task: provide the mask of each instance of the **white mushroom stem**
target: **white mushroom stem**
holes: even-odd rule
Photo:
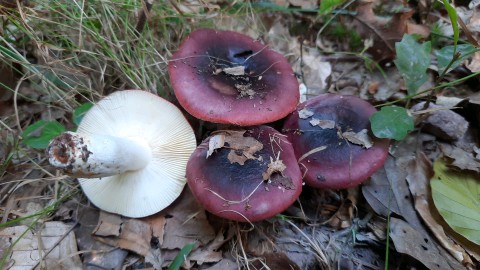
[[[151,150],[147,143],[135,138],[124,138],[106,135],[88,134],[83,134],[72,132],[65,132],[52,140],[47,149],[47,154],[51,165],[62,170],[67,174],[77,177],[88,178],[95,178],[115,175],[144,168],[150,162],[152,155]]]

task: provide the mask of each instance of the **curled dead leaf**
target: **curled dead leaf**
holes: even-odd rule
[[[225,134],[217,134],[213,136],[212,136],[209,141],[209,148],[207,152],[206,158],[207,158],[212,155],[215,150],[224,146],[225,140]]]
[[[277,157],[276,161],[275,159],[274,161],[272,157],[270,157],[270,162],[268,165],[267,171],[262,173],[263,180],[269,180],[273,173],[278,173],[282,174],[282,173],[286,168],[282,160],[281,160]]]

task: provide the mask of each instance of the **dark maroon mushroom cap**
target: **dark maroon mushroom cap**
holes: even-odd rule
[[[256,125],[275,121],[284,117],[294,110],[299,101],[298,82],[290,65],[285,57],[269,48],[260,42],[240,33],[229,31],[218,31],[210,29],[200,29],[191,33],[183,42],[169,63],[168,68],[172,85],[176,96],[182,106],[191,114],[197,118],[211,122],[245,126]]]
[[[376,110],[371,104],[357,97],[331,94],[322,94],[299,105],[296,111],[289,115],[284,124],[283,132],[287,135],[293,146],[301,169],[305,172],[305,184],[319,188],[348,188],[359,184],[370,176],[383,165],[388,153],[389,139],[378,139],[371,134],[369,118]],[[358,133],[364,130],[373,144],[368,150],[363,143],[354,143],[348,139],[345,132]],[[318,125],[318,120],[323,120],[324,126]],[[328,128],[328,123],[334,124],[334,128]]]
[[[273,216],[281,212],[291,205],[300,195],[302,188],[301,173],[292,147],[285,136],[268,126],[259,126],[241,131],[221,131],[209,137],[201,143],[193,153],[187,164],[187,174],[188,186],[200,204],[208,211],[223,218],[244,222],[262,220]],[[219,136],[225,136],[225,144],[221,147],[214,150],[207,159],[207,154],[213,141],[218,141]],[[286,167],[277,166],[279,162]],[[275,167],[281,170],[271,170]]]

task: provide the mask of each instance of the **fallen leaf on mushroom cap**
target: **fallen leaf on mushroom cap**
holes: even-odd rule
[[[446,235],[444,228],[448,228],[448,226],[439,214],[435,207],[431,198],[431,193],[429,187],[430,178],[433,176],[433,171],[432,164],[424,154],[421,151],[417,156],[416,160],[412,160],[407,168],[408,172],[407,181],[408,181],[410,190],[414,197],[415,208],[429,228],[443,247],[457,260],[464,265],[474,266],[471,258],[466,253],[464,249],[452,241],[451,237]]]
[[[252,137],[243,137],[246,131],[244,130],[242,131],[232,131],[224,132],[225,137],[224,142],[228,144],[228,148],[231,149],[227,157],[230,163],[237,163],[243,165],[249,159],[258,159],[253,155],[258,151],[263,150],[263,144],[259,142],[259,141]]]
[[[342,133],[342,137],[346,139],[350,142],[354,144],[360,145],[366,148],[367,149],[371,148],[373,146],[373,142],[371,138],[368,134],[368,133],[367,129],[362,129],[362,130],[356,133],[355,132],[347,131]]]
[[[331,120],[325,120],[314,118],[311,119],[310,124],[313,126],[317,126],[323,129],[331,129],[335,128],[335,121]]]
[[[207,152],[207,158],[211,155],[212,155],[215,149],[221,148],[224,146],[225,140],[225,134],[219,134],[212,136],[212,137],[209,142],[209,148]]]
[[[304,119],[306,119],[314,115],[314,112],[313,111],[308,109],[309,108],[305,108],[301,109],[298,113],[299,115],[299,118]]]

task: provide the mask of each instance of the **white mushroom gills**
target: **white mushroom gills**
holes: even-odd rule
[[[65,132],[52,141],[47,149],[47,154],[51,165],[59,169],[72,176],[86,178],[97,178],[111,176],[131,171],[135,171],[145,168],[152,158],[152,153],[150,147],[147,142],[139,138],[124,138],[107,135],[91,134],[83,134],[72,132]]]
[[[181,193],[186,183],[185,170],[189,157],[196,147],[195,135],[190,125],[178,108],[169,102],[158,96],[141,90],[121,90],[113,93],[98,101],[84,116],[76,131],[63,133],[52,141],[47,150],[48,159],[52,165],[77,179],[84,193],[93,204],[105,211],[133,218],[144,217],[156,213],[171,204]]]

